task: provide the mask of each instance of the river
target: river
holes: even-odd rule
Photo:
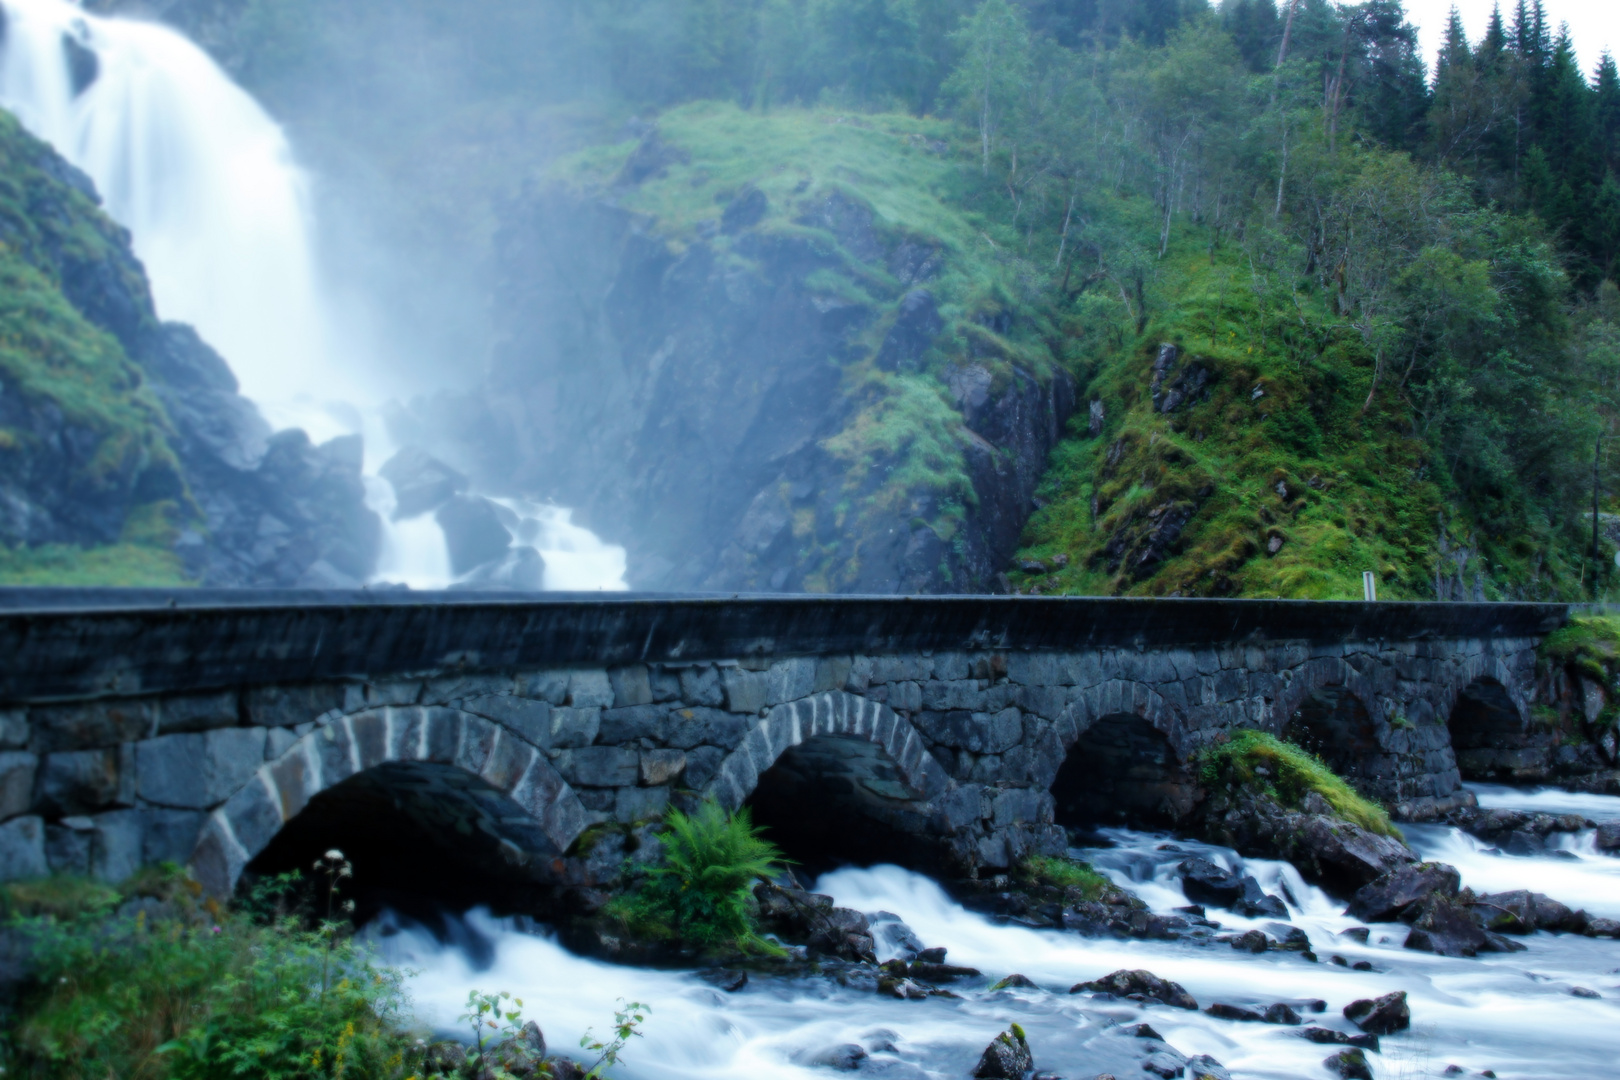
[[[478,947],[443,943],[416,926],[392,925],[376,935],[388,959],[412,971],[410,989],[422,1019],[450,1035],[468,990],[511,991],[561,1051],[572,1048],[588,1027],[603,1032],[619,999],[647,1002],[653,1010],[616,1074],[629,1079],[829,1075],[808,1060],[837,1045],[890,1046],[862,1062],[862,1074],[946,1079],[966,1077],[986,1044],[1013,1021],[1025,1028],[1038,1066],[1073,1080],[1139,1076],[1148,1045],[1124,1029],[1146,1021],[1183,1055],[1210,1054],[1239,1078],[1322,1077],[1329,1048],[1300,1038],[1296,1027],[1219,1020],[1196,1012],[1067,994],[1071,985],[1123,968],[1143,968],[1183,984],[1204,1005],[1327,1002],[1327,1010],[1305,1022],[1354,1033],[1340,1011],[1350,1001],[1405,989],[1414,1017],[1410,1033],[1384,1039],[1381,1053],[1370,1055],[1375,1076],[1387,1080],[1447,1075],[1446,1067],[1539,1080],[1610,1075],[1620,1059],[1620,942],[1540,932],[1526,939],[1527,952],[1450,959],[1404,949],[1405,925],[1375,924],[1365,945],[1339,932],[1360,924],[1285,863],[1241,859],[1232,851],[1155,834],[1109,829],[1112,847],[1074,851],[1163,913],[1187,903],[1172,868],[1191,853],[1245,869],[1288,903],[1291,924],[1307,932],[1321,961],[1312,964],[1296,953],[1242,954],[1223,944],[1096,939],[1002,924],[964,909],[927,878],[893,866],[837,870],[816,883],[845,907],[898,914],[926,945],[947,947],[949,961],[979,968],[985,977],[951,985],[960,998],[902,1001],[845,989],[825,979],[753,977],[740,993],[722,994],[691,973],[624,968],[570,955],[541,930],[526,932],[475,910],[457,925]],[[1408,837],[1423,856],[1457,861],[1465,884],[1484,889],[1533,888],[1600,914],[1620,910],[1620,859],[1591,852],[1589,836],[1575,839],[1568,855],[1501,855],[1452,828],[1412,827]],[[1481,787],[1482,804],[1542,809],[1564,804],[1597,820],[1620,819],[1620,798]],[[988,991],[993,980],[1017,972],[1035,981],[1041,989]],[[1211,910],[1225,933],[1270,923]],[[1334,954],[1374,969],[1360,972],[1331,962]],[[1577,998],[1577,986],[1603,995]]]

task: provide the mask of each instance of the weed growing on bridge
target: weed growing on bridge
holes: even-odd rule
[[[781,950],[758,935],[749,909],[750,889],[756,881],[770,877],[783,861],[780,850],[762,836],[747,807],[731,815],[711,799],[691,815],[672,809],[665,819],[667,830],[662,837],[666,858],[633,893],[610,904],[608,912],[640,936],[705,950],[737,949],[773,955]]]
[[[1321,759],[1295,745],[1258,731],[1247,730],[1236,733],[1228,742],[1204,751],[1200,758],[1200,778],[1208,788],[1230,784],[1263,792],[1288,808],[1298,808],[1309,793],[1320,795],[1338,816],[1377,834],[1400,838],[1383,807],[1357,793],[1347,782],[1335,774]]]

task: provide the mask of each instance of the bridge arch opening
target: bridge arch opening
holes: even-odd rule
[[[744,803],[770,840],[809,877],[844,866],[893,863],[919,868],[928,861],[924,837],[928,811],[926,796],[907,781],[898,762],[881,745],[859,735],[829,734],[814,736],[786,749],[762,775]]]
[[[1119,713],[1101,717],[1084,731],[1069,750],[1052,785],[1056,823],[1071,828],[1092,828],[1103,826],[1170,828],[1191,813],[1195,799],[1193,779],[1165,734],[1136,714]]]
[[[400,760],[369,768],[314,795],[248,864],[237,887],[244,894],[275,875],[295,871],[311,882],[313,865],[327,850],[340,849],[354,868],[342,894],[355,902],[354,921],[360,926],[389,908],[437,930],[445,930],[444,915],[484,905],[500,911],[543,914],[553,903],[545,872],[550,857],[559,854],[539,824],[513,799],[472,773],[451,764]]]
[[[1511,769],[1503,765],[1504,752],[1524,746],[1527,731],[1523,716],[1505,687],[1496,679],[1482,678],[1474,681],[1459,692],[1448,720],[1448,730],[1461,774],[1466,779],[1492,779],[1511,776]]]
[[[1281,733],[1282,738],[1317,756],[1331,769],[1365,794],[1379,794],[1386,751],[1380,741],[1377,726],[1369,709],[1358,696],[1342,684],[1318,688],[1300,704]]]

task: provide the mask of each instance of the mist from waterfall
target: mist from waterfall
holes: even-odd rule
[[[190,323],[226,359],[247,395],[275,428],[303,427],[316,442],[357,431],[365,437],[367,499],[384,521],[382,553],[373,580],[434,589],[455,584],[443,531],[430,514],[393,522],[394,492],[376,472],[395,450],[382,419],[381,408],[401,390],[362,370],[364,346],[328,303],[320,274],[311,177],[298,165],[286,134],[258,103],[185,36],[154,22],[92,16],[66,0],[0,0],[5,32],[0,40],[0,103],[92,179],[110,216],[130,231],[135,252],[146,267],[160,317]],[[603,543],[560,508],[508,501],[519,546],[533,546],[545,560],[547,589],[623,589],[624,549]]]

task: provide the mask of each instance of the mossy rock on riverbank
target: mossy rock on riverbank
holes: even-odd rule
[[[1309,794],[1320,796],[1337,816],[1377,835],[1399,838],[1401,834],[1391,823],[1387,811],[1376,802],[1362,796],[1318,758],[1298,746],[1259,731],[1241,731],[1222,744],[1205,751],[1200,759],[1199,778],[1209,788],[1237,786],[1270,797],[1287,809],[1300,810]]]

